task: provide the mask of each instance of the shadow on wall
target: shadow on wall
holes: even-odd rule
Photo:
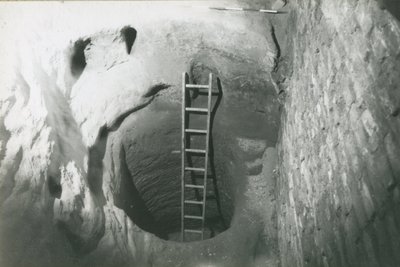
[[[70,66],[72,75],[77,78],[79,78],[86,66],[86,60],[84,51],[89,44],[90,44],[91,40],[90,38],[84,40],[82,39],[77,40],[74,44],[73,48],[72,49],[72,53],[70,61]]]
[[[380,7],[385,9],[387,10],[399,20],[400,20],[400,1],[398,0],[379,0]]]
[[[115,205],[125,211],[129,218],[142,229],[149,232],[156,234],[160,238],[166,239],[167,235],[160,231],[153,216],[147,207],[145,203],[133,182],[133,179],[128,168],[126,160],[126,154],[125,150],[123,146],[121,146],[120,155],[121,163],[121,183],[119,193],[115,198]]]
[[[220,219],[222,224],[223,228],[228,228],[228,222],[225,221],[223,215],[221,207],[220,199],[220,195],[217,184],[216,173],[215,163],[214,150],[214,145],[212,131],[216,113],[222,99],[223,94],[221,82],[219,78],[217,78],[217,98],[212,109],[210,119],[210,129],[209,152],[209,156],[210,166],[212,177],[213,190],[215,197],[215,202],[220,218],[216,219]]]

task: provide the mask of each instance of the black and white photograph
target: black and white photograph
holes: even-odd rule
[[[0,267],[400,267],[400,0],[312,0],[150,1],[0,1]]]

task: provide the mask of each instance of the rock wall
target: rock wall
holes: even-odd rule
[[[275,21],[274,25],[279,31],[277,37],[282,50],[281,67],[276,76],[286,94],[279,147],[280,159],[280,177],[278,181],[278,220],[280,257],[283,266],[400,266],[400,260],[400,166],[400,89],[400,24],[394,15],[374,1],[328,0],[312,1],[291,1],[287,21]]]
[[[271,29],[266,17],[216,11],[171,3],[96,3],[55,3],[0,3],[0,34],[5,41],[0,43],[0,55],[8,67],[0,75],[2,85],[0,92],[0,266],[187,266],[215,264],[222,266],[247,266],[270,261],[276,266],[276,228],[273,210],[264,216],[264,203],[272,206],[274,201],[272,192],[264,202],[263,189],[275,183],[274,171],[277,151],[266,148],[276,145],[280,113],[274,85],[270,79],[270,72],[276,64],[277,49],[271,34]],[[186,70],[193,82],[204,84],[210,70],[220,79],[213,81],[223,94],[213,122],[213,137],[215,164],[222,199],[226,222],[228,230],[209,240],[184,244],[163,240],[155,236],[176,231],[179,225],[179,203],[181,75]],[[261,157],[274,160],[263,169]],[[200,105],[199,97],[192,96],[193,103]],[[209,214],[222,213],[214,207]],[[272,239],[258,238],[261,232],[264,237],[271,235]],[[164,226],[163,233],[157,233],[160,225]],[[242,197],[233,204],[237,194]],[[267,233],[266,229],[273,229],[275,233]],[[272,254],[267,247],[275,247]],[[264,175],[271,179],[265,182]]]

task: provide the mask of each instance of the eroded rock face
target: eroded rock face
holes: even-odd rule
[[[11,39],[2,46],[9,48],[15,44],[16,60],[9,60],[15,67],[15,73],[4,79],[5,85],[1,92],[0,129],[1,137],[0,196],[1,266],[129,266],[185,266],[204,263],[225,266],[247,266],[254,262],[254,251],[265,252],[263,245],[257,245],[259,233],[264,229],[261,207],[252,207],[243,195],[247,187],[250,193],[255,188],[248,176],[260,174],[263,170],[261,158],[266,148],[276,144],[279,122],[279,106],[270,73],[276,63],[277,50],[266,19],[192,9],[142,4],[116,6],[100,5],[97,10],[66,3],[68,16],[60,13],[60,6],[50,4],[48,17],[31,24],[22,22],[18,31],[26,33],[25,38],[16,38],[7,25],[2,32]],[[223,97],[215,100],[216,111],[213,126],[214,160],[223,211],[217,206],[210,208],[209,216],[220,216],[230,229],[213,239],[187,245],[163,241],[146,230],[165,238],[164,233],[177,230],[179,211],[179,155],[172,152],[179,150],[180,124],[181,74],[186,70],[194,83],[206,83],[209,71],[219,78],[213,82]],[[4,4],[10,15],[20,12],[31,19],[39,5],[32,10]],[[87,25],[74,22],[83,11],[91,21]],[[111,22],[103,16],[111,11],[120,14],[119,18]],[[254,153],[245,147],[254,143],[257,148]],[[202,104],[201,97],[193,97],[193,103]],[[200,123],[200,119],[193,119],[194,125]],[[266,170],[274,180],[270,167]],[[6,15],[3,21],[13,20]],[[270,260],[262,258],[259,263]]]

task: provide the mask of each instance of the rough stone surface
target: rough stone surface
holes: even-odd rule
[[[328,1],[291,1],[287,24],[274,26],[283,30],[289,37],[279,34],[278,41],[282,46],[282,73],[290,74],[287,79],[279,78],[279,70],[276,76],[286,93],[279,146],[280,162],[280,176],[278,182],[278,217],[280,257],[283,266],[399,266],[400,232],[399,194],[400,126],[399,108],[400,104],[399,78],[400,64],[400,25],[398,20],[374,1]]]
[[[237,0],[232,2],[207,1],[208,5],[260,8],[280,8],[287,12],[274,16],[257,13],[209,11],[202,2],[178,3],[99,3],[93,4],[57,3],[0,3],[0,66],[0,267],[51,266],[315,266],[400,266],[400,232],[400,167],[400,93],[400,45],[399,6],[396,1],[262,0],[253,1]],[[207,210],[208,232],[213,237],[201,242],[175,243],[179,222],[180,126],[181,72],[187,72],[194,83],[205,84],[211,71],[217,78],[212,82],[221,94],[213,99],[212,168],[217,179],[209,189],[209,195],[218,195],[219,203],[211,203]],[[189,96],[194,106],[204,106],[205,99],[195,92]],[[202,128],[200,117],[189,117],[190,127]],[[192,139],[192,145],[199,146],[203,140]]]
[[[270,235],[273,213],[264,216],[264,207],[260,203],[266,183],[273,183],[272,166],[263,167],[261,157],[276,158],[276,152],[265,152],[267,147],[275,146],[278,135],[280,110],[270,73],[276,64],[277,48],[272,37],[270,23],[262,16],[250,16],[170,4],[132,3],[87,5],[68,3],[28,3],[24,5],[2,3],[0,26],[2,38],[0,57],[9,65],[1,74],[2,86],[0,93],[0,266],[187,266],[210,265],[229,266],[276,265],[277,254],[269,248],[278,246],[276,240],[257,237]],[[188,71],[192,82],[206,83],[209,71],[215,74],[214,88],[220,90],[222,98],[214,98],[215,114],[213,118],[213,159],[217,181],[213,186],[219,189],[221,206],[211,204],[207,219],[219,216],[225,225],[215,230],[216,237],[202,242],[181,243],[163,240],[179,227],[179,186],[180,158],[176,151],[180,149],[181,74]],[[193,105],[204,105],[202,96],[191,95]],[[192,127],[201,127],[200,118],[190,118]],[[268,177],[268,182],[262,179],[261,171]],[[265,201],[271,206],[273,198]]]

